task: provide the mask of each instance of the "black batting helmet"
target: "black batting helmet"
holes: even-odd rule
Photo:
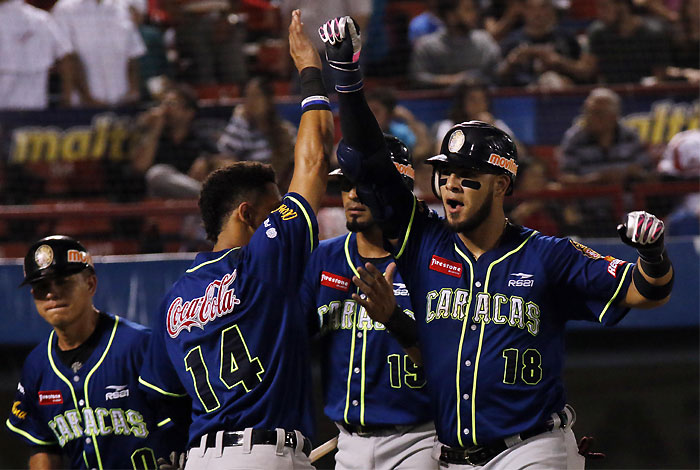
[[[85,269],[94,269],[90,255],[84,246],[79,242],[71,237],[60,235],[55,235],[41,239],[32,245],[24,259],[24,279],[20,286],[50,277],[66,276],[80,272]]]
[[[432,189],[436,196],[440,198],[438,169],[442,166],[447,165],[470,168],[487,173],[504,174],[510,178],[510,185],[506,194],[511,195],[516,177],[518,166],[518,159],[516,145],[510,136],[503,131],[487,123],[479,121],[467,121],[453,126],[447,133],[442,141],[440,154],[427,159],[427,163],[433,165],[433,172]]]
[[[389,153],[390,158],[401,175],[406,186],[412,191],[414,187],[415,172],[413,165],[412,155],[409,149],[401,140],[394,136],[389,134],[384,134],[384,140]],[[343,176],[342,169],[339,168],[330,172],[328,176]]]

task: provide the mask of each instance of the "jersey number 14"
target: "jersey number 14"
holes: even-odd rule
[[[219,379],[229,390],[241,384],[247,393],[251,391],[261,381],[264,370],[258,358],[252,358],[238,325],[234,325],[221,332]],[[193,379],[196,392],[206,412],[212,412],[220,407],[220,403],[211,385],[208,369],[204,361],[200,345],[188,351],[185,360],[185,364]]]

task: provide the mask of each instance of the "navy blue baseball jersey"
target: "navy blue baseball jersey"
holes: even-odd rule
[[[38,448],[52,449],[60,446],[62,453],[67,456],[72,468],[97,469],[157,469],[156,460],[178,449],[173,438],[178,435],[168,417],[158,415],[156,408],[138,386],[139,370],[149,342],[150,330],[117,316],[107,315],[109,327],[105,329],[89,359],[75,372],[58,358],[57,338],[54,332],[30,353],[25,363],[7,426],[29,444]]]
[[[322,329],[322,353],[321,357],[326,415],[334,421],[357,425],[408,425],[432,421],[432,416],[422,367],[417,367],[381,323],[371,320],[365,309],[352,299],[352,293],[360,293],[352,282],[352,276],[357,275],[356,266],[365,265],[358,252],[355,232],[332,239],[323,241],[309,260],[300,295],[304,311],[313,316]],[[406,287],[398,274],[394,278],[394,293],[398,304],[409,316],[413,315]],[[388,258],[375,264],[383,273],[392,259]]]
[[[442,219],[419,203],[415,203],[396,254],[397,266],[410,292],[419,331],[419,337],[426,374],[437,410],[435,417],[439,440],[450,447],[487,444],[541,425],[565,406],[565,394],[562,378],[565,324],[570,319],[590,320],[609,325],[617,323],[630,309],[618,306],[631,281],[632,264],[600,254],[572,240],[544,236],[533,230],[509,224],[497,246],[475,260],[458,235],[447,228]]]
[[[307,260],[318,243],[317,222],[313,210],[299,194],[289,193],[256,231],[248,245],[216,252],[199,253],[190,269],[175,283],[162,302],[154,333],[154,339],[139,380],[144,387],[166,395],[188,394],[193,398],[190,444],[198,444],[200,436],[216,430],[241,430],[248,428],[299,430],[307,436],[312,434],[313,420],[309,386],[308,332],[296,298]]]

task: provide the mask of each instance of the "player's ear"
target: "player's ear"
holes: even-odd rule
[[[238,214],[241,221],[246,224],[254,228],[254,224],[255,216],[253,208],[249,202],[245,201],[240,203],[238,207]]]
[[[506,196],[505,195],[510,185],[510,178],[505,175],[500,174],[496,176],[494,184],[494,190],[495,194]]]

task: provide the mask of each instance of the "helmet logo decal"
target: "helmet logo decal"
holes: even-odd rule
[[[415,172],[413,167],[409,165],[394,162],[394,164],[398,171],[401,175],[406,176],[413,180],[415,179]]]
[[[514,176],[517,175],[518,165],[513,158],[507,159],[496,154],[492,153],[489,157],[488,161],[489,163],[504,169],[509,172]]]
[[[86,252],[73,249],[67,251],[67,261],[71,263],[84,263],[92,265],[93,264],[90,256]]]
[[[454,153],[458,152],[463,146],[465,142],[465,136],[461,129],[457,129],[450,137],[448,143],[448,150]]]
[[[34,260],[40,270],[50,266],[54,258],[54,253],[52,249],[49,245],[44,244],[37,248],[34,254]]]

